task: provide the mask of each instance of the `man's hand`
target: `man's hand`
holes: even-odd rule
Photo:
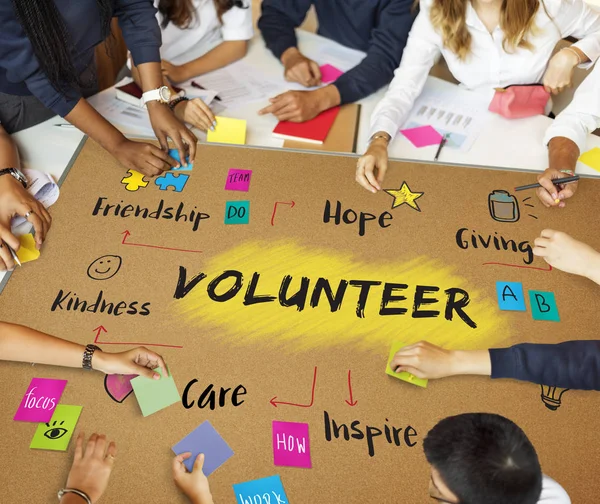
[[[565,200],[573,196],[576,191],[578,186],[578,182],[573,182],[566,184],[556,186],[552,181],[557,179],[566,178],[572,176],[571,174],[562,172],[556,169],[547,168],[543,173],[538,176],[538,181],[542,187],[538,188],[536,193],[543,205],[549,208],[555,206],[563,209],[566,205]]]
[[[322,112],[340,104],[341,98],[337,87],[333,85],[328,86],[312,91],[288,91],[269,100],[271,104],[258,112],[259,115],[272,114],[276,116],[279,121],[303,122],[312,119]]]
[[[321,74],[319,66],[316,62],[307,58],[295,47],[291,47],[282,54],[281,60],[285,68],[284,75],[286,80],[292,82],[296,82],[306,87],[318,86],[321,82]]]

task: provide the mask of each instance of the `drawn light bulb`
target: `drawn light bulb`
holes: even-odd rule
[[[547,408],[555,412],[561,405],[561,400],[564,393],[570,389],[543,385],[542,385],[541,386],[541,397],[542,401]]]

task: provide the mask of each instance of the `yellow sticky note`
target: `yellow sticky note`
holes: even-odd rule
[[[427,388],[428,380],[419,378],[415,376],[410,373],[403,371],[398,373],[392,370],[390,364],[394,356],[402,347],[407,346],[401,342],[394,342],[392,345],[389,356],[386,369],[386,374],[412,384],[423,388]]]
[[[26,263],[38,259],[40,255],[40,251],[36,249],[35,239],[32,234],[27,234],[20,236],[20,248],[16,253],[21,263]]]
[[[580,156],[579,161],[585,164],[595,170],[600,172],[600,148],[594,146],[594,148],[586,152]]]
[[[215,127],[215,131],[208,130],[207,137],[207,141],[219,143],[244,145],[246,142],[246,120],[235,119],[217,116],[216,119],[217,124]]]

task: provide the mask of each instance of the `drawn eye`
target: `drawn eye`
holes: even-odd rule
[[[45,433],[44,431],[44,436],[48,438],[53,440],[58,439],[64,436],[68,431],[64,428],[56,426],[57,422],[55,420],[52,424],[46,423],[47,426],[50,427]],[[65,421],[61,421],[59,425],[63,425]]]

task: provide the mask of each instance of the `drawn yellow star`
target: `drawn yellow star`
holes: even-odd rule
[[[421,197],[425,193],[421,192],[412,192],[408,185],[404,182],[399,190],[385,190],[385,192],[394,197],[394,201],[392,206],[392,210],[393,209],[403,204],[406,204],[417,211],[421,211],[418,205],[415,200]]]

